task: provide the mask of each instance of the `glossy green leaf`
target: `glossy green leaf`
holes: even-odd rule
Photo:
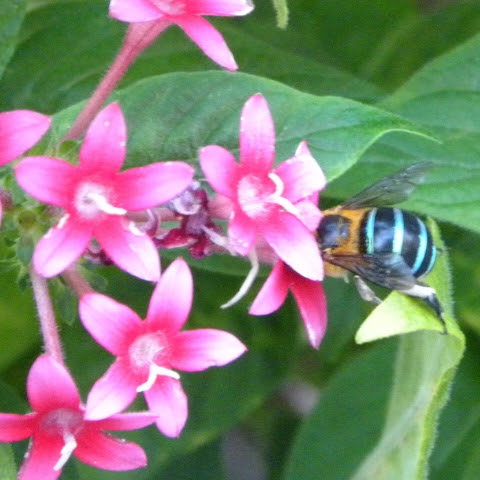
[[[153,161],[180,159],[196,164],[197,151],[200,147],[210,144],[218,144],[234,152],[238,151],[239,119],[242,106],[251,95],[260,91],[269,102],[276,128],[276,156],[278,163],[292,156],[301,140],[306,139],[313,154],[329,178],[336,177],[357,161],[367,148],[381,136],[391,131],[407,131],[421,134],[415,125],[385,111],[350,100],[338,97],[319,97],[303,93],[273,81],[241,73],[213,72],[198,73],[181,73],[164,75],[147,79],[121,91],[115,97],[120,103],[127,119],[129,131],[127,165],[142,165]],[[63,135],[78,111],[78,107],[59,114],[53,129],[52,137],[57,140]]]
[[[348,197],[358,190],[358,179],[370,184],[373,178],[377,178],[409,164],[421,161],[431,161],[435,163],[424,184],[420,186],[405,205],[407,209],[411,209],[480,233],[480,172],[478,158],[478,146],[480,142],[480,110],[479,106],[480,88],[476,78],[480,73],[480,59],[477,54],[480,47],[480,37],[478,35],[463,45],[429,64],[386,101],[383,106],[413,121],[427,129],[438,141],[428,141],[424,138],[401,135],[392,135],[375,145],[345,177],[331,185],[326,194],[341,198]]]
[[[426,207],[423,211],[439,219],[451,222],[464,228],[480,232],[480,172],[478,158],[478,146],[480,142],[480,111],[478,107],[480,95],[480,88],[475,78],[480,72],[480,60],[478,56],[480,45],[480,34],[451,52],[435,60],[418,73],[385,103],[386,107],[422,125],[430,130],[440,143],[407,142],[407,146],[400,147],[397,142],[393,144],[394,150],[406,152],[408,156],[415,158],[429,158],[438,163],[438,167],[433,170],[428,182],[428,188],[423,189],[424,194],[422,200]]]

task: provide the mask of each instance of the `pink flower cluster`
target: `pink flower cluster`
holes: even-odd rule
[[[317,206],[319,193],[325,186],[326,178],[304,142],[300,143],[293,157],[275,166],[275,130],[268,103],[260,93],[248,98],[240,116],[240,161],[219,145],[204,146],[199,152],[200,167],[216,195],[211,198],[194,178],[194,168],[181,161],[160,162],[122,171],[127,149],[127,126],[119,104],[111,103],[96,115],[85,134],[77,165],[51,156],[27,156],[13,168],[18,185],[37,201],[56,207],[50,211],[60,213],[55,225],[37,242],[32,258],[33,270],[42,278],[54,277],[70,269],[81,256],[112,264],[141,279],[156,283],[144,321],[127,306],[99,293],[86,290],[80,294],[79,317],[90,335],[115,358],[107,372],[94,384],[84,405],[69,373],[59,357],[48,352],[35,361],[27,379],[27,394],[33,412],[25,415],[0,414],[0,441],[7,442],[30,438],[30,446],[19,475],[19,480],[56,479],[71,455],[92,466],[110,470],[127,470],[146,466],[146,455],[139,446],[107,435],[104,431],[133,430],[153,424],[167,437],[179,437],[188,418],[188,400],[181,383],[181,374],[225,365],[240,357],[247,350],[241,341],[228,332],[215,329],[183,330],[191,309],[193,297],[193,278],[185,261],[177,258],[162,274],[158,249],[187,246],[197,259],[220,251],[271,264],[273,269],[250,308],[252,315],[265,315],[279,309],[290,289],[298,304],[310,344],[318,349],[326,329],[326,303],[322,285],[323,265],[314,234],[322,215]],[[206,15],[244,15],[253,8],[248,0],[111,0],[110,15],[125,22],[155,22],[157,33],[168,25],[177,24],[208,56],[229,70],[237,66],[221,35],[201,16]],[[51,117],[21,110],[0,114],[0,166],[14,160],[40,140],[50,126]],[[149,411],[121,414],[142,391]],[[165,230],[162,224],[166,220],[178,220],[178,227]],[[227,220],[228,226],[225,234],[217,220]]]

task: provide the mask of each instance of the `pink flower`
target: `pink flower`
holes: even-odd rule
[[[37,143],[50,127],[51,117],[27,110],[16,110],[14,111],[0,113],[0,167],[20,156]],[[2,217],[4,203],[10,201],[10,196],[5,192],[0,192],[0,222]]]
[[[65,215],[37,244],[33,258],[34,269],[42,276],[51,277],[60,273],[80,257],[94,237],[117,266],[142,279],[154,281],[158,280],[160,273],[158,253],[150,237],[141,231],[126,216],[127,212],[144,210],[165,202],[176,196],[190,184],[193,176],[193,168],[182,162],[163,162],[119,172],[126,154],[126,127],[123,115],[118,104],[113,103],[100,112],[89,127],[79,154],[79,165],[75,167],[63,160],[47,157],[27,157],[16,166],[16,178],[21,187],[38,200],[65,209]]]
[[[253,315],[266,315],[278,310],[285,300],[289,289],[292,291],[300,311],[309,341],[313,348],[318,348],[322,340],[326,330],[327,320],[327,312],[325,295],[322,283],[318,281],[313,281],[301,276],[290,268],[282,261],[278,261],[266,281],[250,308],[249,313]]]
[[[177,437],[181,432],[188,416],[187,399],[180,382],[178,371],[194,372],[203,370],[212,366],[222,366],[234,360],[244,353],[246,348],[237,338],[226,332],[213,329],[202,329],[179,332],[185,323],[192,304],[193,286],[190,270],[182,259],[177,259],[166,269],[152,295],[146,319],[143,323],[138,315],[127,307],[105,296],[94,293],[83,296],[79,308],[81,320],[88,331],[99,343],[117,358],[105,375],[94,385],[87,400],[86,417],[91,420],[101,419],[122,410],[132,402],[139,391],[143,391],[150,410],[157,415],[157,426],[166,436]]]
[[[72,454],[83,462],[97,468],[116,471],[130,470],[146,466],[147,460],[144,452],[138,445],[107,435],[104,430],[135,430],[154,423],[156,417],[149,413],[134,413],[114,415],[99,421],[90,421],[85,419],[84,408],[81,404],[79,395],[73,380],[65,367],[46,354],[37,359],[30,370],[27,382],[27,393],[33,412],[25,415],[0,413],[0,442],[18,441],[31,437],[31,442],[18,476],[19,480],[53,480],[58,478],[64,465]]]
[[[192,41],[196,43],[205,54],[221,66],[230,70],[234,70],[238,68],[232,54],[221,35],[212,25],[202,18],[202,16],[240,16],[248,14],[254,9],[251,0],[124,0],[110,0],[110,16],[125,22],[149,22],[153,21],[162,23],[164,29],[171,24],[175,24],[182,28]],[[157,29],[157,35],[162,30]]]
[[[312,280],[321,280],[323,276],[323,265],[317,244],[313,234],[300,218],[301,214],[296,205],[303,199],[324,188],[326,182],[323,172],[311,155],[304,141],[300,144],[294,157],[274,168],[275,141],[274,126],[267,102],[260,94],[256,94],[247,101],[243,108],[240,121],[240,163],[238,164],[231,153],[220,146],[212,145],[203,148],[200,152],[201,167],[211,186],[220,194],[230,199],[233,205],[233,214],[228,227],[229,240],[234,249],[242,255],[247,255],[253,248],[258,236],[263,237],[267,243],[284,262],[301,275]]]
[[[49,128],[51,121],[51,117],[27,110],[17,110],[13,111],[0,113],[0,166],[12,161],[24,153],[39,141]]]

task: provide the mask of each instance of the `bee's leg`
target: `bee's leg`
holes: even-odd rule
[[[382,300],[380,299],[361,277],[357,275],[353,275],[354,282],[361,298],[365,300],[376,304],[380,304]]]
[[[443,333],[448,334],[447,328],[443,313],[443,309],[437,297],[435,289],[421,282],[416,281],[418,282],[411,288],[407,290],[401,290],[401,292],[407,295],[416,297],[420,298],[432,308],[436,314],[440,321],[443,327]]]

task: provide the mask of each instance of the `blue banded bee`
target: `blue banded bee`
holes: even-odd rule
[[[353,272],[358,291],[363,299],[379,304],[381,301],[367,284],[365,280],[412,297],[417,297],[423,300],[435,311],[443,326],[445,334],[447,332],[442,309],[434,289],[419,280],[425,276],[432,270],[436,259],[437,251],[430,232],[423,221],[418,217],[400,209],[388,206],[404,201],[423,180],[427,172],[434,164],[428,162],[414,164],[403,170],[382,179],[359,193],[339,206],[326,210],[317,231],[317,237],[321,253],[325,263],[325,273],[330,276],[345,278],[347,271]]]

